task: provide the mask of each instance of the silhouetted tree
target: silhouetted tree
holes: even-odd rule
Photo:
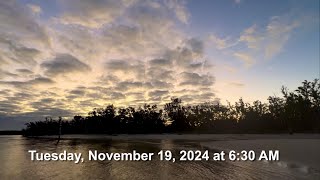
[[[244,102],[242,98],[232,106],[231,102],[224,106],[219,103],[207,103],[195,105],[183,105],[181,99],[176,98],[172,98],[170,102],[164,105],[163,109],[159,109],[157,105],[152,105],[146,104],[142,107],[136,109],[133,107],[125,107],[117,108],[113,105],[109,105],[104,108],[95,108],[89,112],[87,117],[83,117],[79,115],[74,116],[71,121],[62,120],[62,134],[77,133],[102,133],[106,134],[129,133],[147,133],[178,132],[228,133],[277,133],[288,132],[292,133],[297,132],[320,132],[320,81],[316,78],[313,82],[305,81],[294,91],[290,91],[286,88],[282,86],[281,90],[283,97],[270,96],[267,104],[260,101],[255,101],[251,104]],[[59,120],[55,120],[48,116],[44,121],[39,121],[26,123],[26,129],[22,130],[25,136],[53,135],[59,133]]]

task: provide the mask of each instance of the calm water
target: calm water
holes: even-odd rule
[[[189,141],[158,140],[152,141],[148,140],[144,141],[140,140],[75,140],[61,140],[57,145],[57,141],[45,139],[36,139],[24,138],[20,136],[0,136],[0,179],[165,179],[256,179],[315,179],[319,178],[319,174],[311,173],[305,173],[294,168],[283,167],[275,163],[251,162],[230,162],[226,161],[222,162],[209,161],[183,162],[165,162],[155,158],[151,161],[140,162],[126,161],[85,161],[84,163],[74,164],[74,162],[57,161],[37,162],[31,161],[28,150],[34,149],[43,152],[61,152],[64,150],[71,152],[81,152],[86,160],[88,150],[97,150],[103,152],[130,152],[133,150],[140,152],[156,152],[162,149],[170,149],[173,153],[177,153],[182,149],[203,149],[199,142]]]

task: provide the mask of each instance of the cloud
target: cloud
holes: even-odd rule
[[[187,43],[190,47],[190,48],[193,52],[198,54],[201,55],[203,54],[204,48],[204,44],[201,40],[194,38],[192,38],[188,40]]]
[[[32,80],[26,82],[34,85],[41,84],[50,84],[54,83],[54,81],[48,78],[44,77],[38,77]]]
[[[256,23],[243,30],[238,37],[234,37],[228,36],[225,38],[221,38],[214,34],[209,35],[209,44],[211,41],[214,45],[214,48],[218,49],[222,57],[230,58],[232,56],[238,59],[242,60],[246,67],[250,67],[256,63],[263,61],[272,59],[282,52],[295,31],[299,28],[304,26],[306,27],[315,25],[310,22],[316,23],[315,19],[319,19],[320,18],[315,18],[313,14],[299,14],[293,11],[279,16],[274,16],[270,18],[268,22],[264,24],[258,24]]]
[[[140,89],[140,90],[144,89],[148,89],[152,87],[153,86],[149,83],[142,82],[138,81],[124,81],[122,82],[118,82],[120,83],[116,84],[116,90],[121,91],[125,91],[129,90],[133,91],[135,89]]]
[[[148,93],[149,97],[152,97],[150,98],[155,97],[160,97],[169,93],[169,91],[165,90],[154,90],[156,91],[152,91]]]
[[[151,85],[155,88],[162,89],[166,89],[173,88],[173,84],[168,82],[157,80],[155,80],[151,82]]]
[[[131,70],[132,71],[136,71],[134,70],[140,71],[144,69],[144,64],[143,66],[142,62],[137,61],[133,62],[127,62],[131,60],[112,60],[107,62],[106,63],[106,68],[111,69],[109,70],[120,71],[126,71],[126,72]]]
[[[19,76],[17,74],[11,73],[7,71],[1,70],[0,68],[0,79],[4,79],[6,77],[14,77],[12,78]]]
[[[265,54],[266,58],[271,58],[281,52],[284,47],[286,43],[289,39],[293,30],[299,27],[302,24],[298,21],[295,21],[287,22],[287,20],[280,17],[272,17],[270,22],[267,27],[267,41],[268,41],[265,46]]]
[[[250,27],[243,32],[238,41],[246,43],[248,49],[254,49],[263,52],[266,59],[269,59],[276,55],[280,53],[289,39],[293,31],[301,25],[300,20],[293,20],[287,15],[282,16],[276,16],[272,17],[266,27],[259,30],[256,24]]]
[[[209,86],[213,85],[214,81],[214,77],[213,77],[209,75],[201,75],[196,73],[184,72],[182,73],[181,74],[183,80],[180,84],[180,85],[184,85],[199,86]]]
[[[18,110],[19,106],[16,105],[11,103],[12,102],[4,101],[0,101],[1,106],[0,107],[0,113],[6,113],[10,112],[10,113],[14,112]]]
[[[50,104],[56,101],[54,100],[56,99],[51,98],[44,98],[39,101],[42,103]]]
[[[230,86],[237,87],[241,87],[245,86],[245,84],[237,82],[231,82],[227,84]]]
[[[153,80],[158,80],[160,79],[164,81],[169,81],[175,79],[174,77],[174,73],[175,74],[173,70],[168,69],[164,68],[151,67],[146,70],[146,78]]]
[[[34,66],[36,63],[36,58],[40,53],[40,51],[34,48],[27,47],[19,42],[15,40],[11,39],[12,37],[1,36],[1,33],[0,36],[0,46],[1,44],[2,48],[0,51],[0,57],[1,55],[6,64],[15,64],[29,66]]]
[[[4,114],[0,114],[0,131],[9,130],[20,130],[25,127],[24,125],[26,122],[26,118],[19,117],[17,118],[13,118],[9,116],[5,116]]]
[[[52,80],[52,79],[44,77],[37,77],[35,78],[30,80],[24,81],[0,81],[0,84],[9,85],[16,86],[14,87],[21,88],[27,88],[31,86],[38,85],[44,85],[53,84],[56,82]]]
[[[237,39],[233,39],[230,37],[229,36],[224,38],[221,38],[216,35],[212,33],[213,34],[210,34],[208,38],[209,38],[209,42],[212,42],[214,46],[214,48],[218,49],[219,50],[225,50],[225,49],[233,47],[239,45],[239,40]],[[241,40],[241,37],[240,38]]]
[[[27,6],[29,7],[33,14],[38,15],[42,12],[42,10],[40,6],[33,4],[28,4]]]
[[[91,70],[91,68],[86,64],[82,62],[76,58],[71,55],[67,54],[57,54],[54,59],[42,63],[41,66],[41,67],[45,69],[45,74],[49,76],[56,76],[70,73],[81,72],[87,72]]]
[[[12,1],[0,1],[0,17],[1,21],[0,28],[0,36],[5,37],[13,41],[16,41],[16,44],[20,44],[24,43],[29,44],[32,42],[38,45],[41,44],[48,46],[49,42],[48,37],[45,30],[34,18],[30,12],[29,9],[21,5],[15,1],[11,0]]]
[[[233,66],[229,65],[225,65],[221,67],[223,68],[221,69],[223,69],[229,72],[230,73],[235,73],[237,70],[237,68]]]
[[[111,60],[105,64],[105,67],[108,73],[114,75],[120,76],[120,79],[125,79],[126,76],[126,79],[138,78],[140,79],[144,78],[145,74],[145,64],[140,61],[131,61],[130,63],[130,60]]]
[[[152,59],[154,60],[150,60],[149,63],[151,66],[159,67],[168,66],[172,65],[172,61],[171,61],[167,59]]]
[[[60,0],[55,4],[54,13],[47,12],[36,4],[23,4],[19,1],[10,1],[0,2],[0,36],[0,108],[3,103],[1,114],[6,113],[5,117],[20,120],[22,116],[29,120],[40,120],[47,116],[71,116],[75,114],[84,115],[93,108],[103,107],[107,104],[111,103],[118,106],[131,105],[139,106],[145,103],[156,103],[163,104],[170,101],[170,96],[186,97],[182,100],[188,103],[198,103],[212,100],[215,95],[210,91],[213,91],[214,78],[211,65],[205,55],[206,43],[200,38],[194,38],[186,35],[182,27],[189,23],[190,15],[184,1],[169,0],[165,1],[115,0],[95,0],[91,1],[79,0]]]
[[[239,4],[241,3],[241,0],[234,0],[234,3]]]
[[[257,49],[262,45],[260,44],[265,38],[262,33],[257,30],[257,25],[255,24],[250,27],[244,30],[241,35],[239,39],[240,42],[245,42],[248,48],[253,49]]]
[[[110,94],[110,98],[115,99],[124,99],[125,97],[125,95],[123,93],[119,92],[113,92],[111,93]]]
[[[235,57],[243,61],[246,66],[247,67],[248,67],[252,66],[255,62],[255,61],[249,54],[238,52],[237,52],[233,54]]]
[[[222,39],[213,34],[212,33],[209,37],[209,40],[212,41],[217,49],[223,49],[227,47],[228,47],[225,39]]]
[[[83,96],[85,94],[85,90],[83,89],[74,89],[76,90],[72,90],[71,89],[70,94],[79,96]]]
[[[63,12],[60,17],[55,20],[63,24],[70,24],[79,25],[90,28],[100,28],[103,26],[112,22],[123,13],[126,8],[131,5],[134,1],[118,0],[95,0],[91,1],[83,0],[62,0],[61,5]]]
[[[16,69],[16,72],[22,75],[30,75],[34,73],[30,70],[28,69]]]
[[[185,3],[184,1],[174,0],[166,0],[165,3],[170,9],[172,9],[179,21],[183,22],[183,23],[187,24],[189,19],[190,15],[185,7]]]

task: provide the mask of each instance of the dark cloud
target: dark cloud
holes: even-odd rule
[[[85,90],[81,89],[74,89],[76,90],[71,90],[70,93],[71,94],[79,96],[83,96],[85,94]]]
[[[150,60],[149,63],[151,66],[168,66],[172,65],[172,62],[170,60],[166,59],[152,59],[154,60]]]
[[[177,48],[172,50],[168,50],[165,55],[166,58],[169,59],[173,60],[175,64],[174,64],[175,66],[184,68],[189,66],[190,62],[191,64],[194,58],[193,56],[194,52],[190,49],[186,47],[177,47]]]
[[[73,100],[80,97],[84,97],[86,95],[86,91],[84,87],[82,88],[74,89],[70,91],[68,91],[69,95],[65,97],[68,98],[66,99]]]
[[[191,93],[186,94],[184,95],[179,97],[184,101],[187,102],[197,103],[198,104],[200,102],[207,102],[214,98],[215,94],[211,92],[196,92],[194,93],[193,94]]]
[[[49,78],[43,77],[38,77],[32,80],[26,82],[32,84],[34,85],[43,84],[51,84],[55,82]]]
[[[2,37],[0,32],[0,46],[2,47],[0,50],[0,54],[1,54],[0,58],[7,64],[14,64],[23,65],[28,67],[32,67],[36,65],[36,58],[41,52],[37,49],[29,47],[14,39],[12,39],[16,37]]]
[[[15,117],[7,116],[3,114],[0,113],[0,131],[9,130],[20,130],[24,128],[25,127],[25,123],[29,120],[33,120],[32,119],[28,119],[24,117]]]
[[[6,89],[2,89],[4,90],[0,90],[0,96],[7,97],[8,97],[11,91],[12,90]]]
[[[163,89],[167,89],[172,88],[174,87],[172,83],[170,83],[163,81],[157,80],[152,81],[151,83],[154,88]]]
[[[45,30],[36,20],[28,8],[22,5],[18,1],[12,0],[7,1],[1,1],[0,4],[0,47],[1,45],[0,54],[0,66],[7,65],[15,66],[16,65],[22,65],[25,67],[32,67],[36,66],[37,62],[36,58],[42,52],[37,48],[50,48],[49,39]]]
[[[193,39],[189,39],[187,42],[188,47],[189,46],[192,51],[198,54],[203,54],[204,49],[204,45],[203,41],[202,41],[199,39],[191,38]]]
[[[146,78],[151,80],[151,81],[155,80],[170,81],[175,80],[175,77],[173,77],[174,73],[174,71],[170,69],[164,68],[150,67],[152,68],[147,69],[146,76]]]
[[[115,89],[121,91],[126,91],[132,89],[143,88],[147,89],[152,88],[152,87],[151,83],[147,82],[131,81],[124,81],[122,82],[121,82],[117,84],[116,85]]]
[[[47,117],[49,116],[54,117],[61,116],[68,117],[72,117],[75,113],[74,111],[63,108],[52,107],[48,106],[38,107],[35,106],[36,110],[32,112],[24,113],[19,114],[22,116],[40,117]]]
[[[147,94],[151,97],[160,97],[169,93],[169,91],[165,90],[154,90],[156,91],[152,91]]]
[[[34,73],[30,70],[28,69],[16,69],[16,72],[23,75],[29,75]]]
[[[31,13],[28,8],[21,5],[14,0],[7,1],[0,1],[0,17],[1,21],[0,26],[0,37],[7,37],[11,39],[18,39],[15,37],[19,37],[20,41],[24,40],[26,41],[30,41],[39,43],[40,42],[44,44],[48,47],[49,41],[46,33],[43,27],[40,26],[36,21]]]
[[[126,51],[126,53],[130,53],[137,50],[143,48],[140,41],[141,39],[141,29],[136,26],[118,25],[114,25],[109,28],[105,30],[103,35],[104,35],[106,41],[111,42],[112,42],[113,46],[113,48],[115,48],[119,51]]]
[[[143,62],[139,61],[131,61],[131,63],[130,64],[130,60],[113,60],[106,62],[105,66],[109,73],[111,73],[117,71],[121,72],[126,73],[126,74],[131,73],[137,76],[138,77],[143,77],[144,75],[145,70],[145,66]]]
[[[52,98],[43,98],[42,100],[41,98],[41,103],[45,103],[50,104],[54,102],[56,100]]]
[[[121,70],[125,71],[130,69],[132,67],[127,61],[121,60],[113,60],[111,61],[110,61],[106,63],[106,67],[112,70]]]
[[[47,74],[49,76],[55,76],[63,74],[71,73],[76,72],[86,72],[91,70],[91,68],[86,64],[82,62],[73,56],[69,54],[57,54],[55,58],[53,60],[45,62],[41,64],[41,67],[45,69],[45,74]]]
[[[121,99],[125,98],[125,95],[123,93],[119,92],[111,92],[110,94],[110,98],[113,99]]]
[[[3,106],[4,105],[0,100],[0,130],[20,130],[24,128],[25,128],[25,123],[36,121],[44,120],[46,116],[47,117],[49,116],[55,118],[59,116],[67,117],[71,117],[75,114],[73,111],[57,108],[43,107],[39,108],[39,106],[36,111],[25,113],[21,113],[18,111],[13,111],[16,109],[21,109],[17,106],[13,105]],[[5,111],[3,112],[1,111],[5,108],[2,107],[6,107]]]
[[[18,63],[27,65],[32,66],[36,65],[35,57],[39,54],[40,54],[40,51],[36,49],[27,47],[19,46],[14,46],[11,48],[11,52],[14,54],[15,58],[12,58]]]
[[[204,63],[203,62],[199,62],[197,63],[193,63],[189,64],[189,65],[188,69],[192,69],[196,70],[202,68]]]
[[[44,77],[36,77],[36,78],[26,81],[0,81],[0,84],[10,85],[14,86],[18,88],[27,88],[33,85],[42,85],[53,84],[56,82],[52,80],[52,79]]]
[[[213,85],[214,81],[214,77],[207,74],[205,75],[201,75],[197,73],[184,72],[180,74],[182,75],[183,80],[180,84],[180,85],[184,85],[201,86],[209,86]]]
[[[17,74],[6,71],[0,69],[0,79],[2,79],[8,77],[13,77],[14,78],[19,76]]]
[[[20,110],[19,106],[15,104],[13,104],[13,103],[6,100],[4,101],[0,101],[0,113],[6,113],[4,114],[19,112]]]
[[[33,94],[24,92],[19,92],[14,94],[13,98],[17,99],[15,100],[26,101],[30,100],[35,96]],[[11,100],[13,100],[12,98]]]
[[[52,97],[50,96],[55,97],[59,96],[56,92],[52,92],[57,90],[53,88],[50,88],[44,91],[40,91],[40,96],[43,97]]]

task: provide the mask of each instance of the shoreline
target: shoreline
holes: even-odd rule
[[[113,135],[97,134],[67,134],[65,135],[61,135],[60,140],[69,139],[85,139],[83,140],[92,139],[97,139],[126,140],[133,140],[137,139],[142,140],[191,140],[212,141],[216,141],[239,140],[248,140],[271,139],[316,139],[320,140],[320,134],[291,134],[293,135],[287,134],[117,134]],[[58,135],[47,135],[45,136],[29,136],[25,138],[52,139],[58,139]]]

